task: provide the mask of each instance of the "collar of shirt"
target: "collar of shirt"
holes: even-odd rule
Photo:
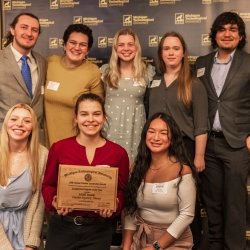
[[[21,63],[21,62],[20,60],[23,55],[14,48],[12,44],[11,45],[11,49],[14,55],[15,59],[17,63]],[[27,55],[28,59],[28,61],[32,64],[34,61],[34,59],[30,51]]]
[[[230,55],[228,61],[227,62],[223,62],[223,63],[219,60],[218,55],[218,50],[216,53],[214,57],[214,64],[225,64],[225,65],[229,63],[231,63],[231,62],[233,59],[234,53],[235,55],[235,49]]]

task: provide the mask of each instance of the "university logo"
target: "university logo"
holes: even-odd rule
[[[3,0],[3,10],[11,10],[11,0]]]
[[[132,26],[132,15],[123,15],[123,26]]]
[[[98,48],[106,48],[107,46],[107,37],[98,37]]]
[[[202,4],[212,4],[212,0],[202,0]]]
[[[175,24],[184,24],[184,13],[175,13]]]
[[[59,8],[59,4],[58,1],[60,0],[50,0],[50,9],[58,9]]]
[[[157,47],[158,45],[159,39],[157,35],[150,35],[149,38],[149,47]]]
[[[158,6],[159,4],[159,0],[149,0],[149,5],[152,6]]]
[[[99,7],[108,7],[108,0],[99,0]]]
[[[58,45],[59,47],[63,47],[64,44],[63,39],[58,39]]]
[[[201,37],[201,42],[202,46],[210,46],[211,44],[211,39],[209,35],[210,34],[202,34]]]
[[[74,24],[82,24],[82,16],[74,16],[73,21]]]
[[[49,38],[49,48],[53,49],[58,48],[58,38]]]

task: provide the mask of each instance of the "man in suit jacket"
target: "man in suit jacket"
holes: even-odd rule
[[[242,250],[246,248],[246,213],[247,197],[246,188],[247,180],[250,164],[250,68],[250,55],[241,49],[245,46],[246,40],[245,25],[240,16],[232,12],[224,12],[217,17],[212,26],[210,35],[213,47],[218,49],[209,55],[199,57],[196,62],[197,75],[202,81],[208,93],[209,111],[209,116],[211,128],[206,150],[206,167],[202,175],[202,193],[208,217],[209,231],[209,249],[214,250]]]
[[[10,30],[6,36],[5,48],[0,53],[0,129],[1,127],[6,113],[15,103],[25,103],[30,105],[34,110],[37,116],[40,130],[40,136],[41,142],[44,142],[43,103],[44,86],[46,73],[46,61],[42,56],[32,50],[36,43],[40,33],[40,28],[39,19],[34,15],[30,13],[22,13],[16,16],[10,26]],[[32,86],[32,96],[29,92],[21,72],[22,63],[20,58],[24,55],[28,57],[28,63],[31,72]]]

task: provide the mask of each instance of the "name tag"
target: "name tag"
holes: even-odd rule
[[[44,95],[44,86],[42,84],[41,89],[41,95]]]
[[[152,194],[166,194],[167,192],[167,183],[155,183],[157,184],[153,184],[152,190]]]
[[[150,88],[158,87],[160,85],[161,81],[162,80],[153,80],[150,86]]]
[[[58,91],[60,84],[59,82],[49,81],[47,87],[47,89],[55,91]]]
[[[197,77],[200,77],[204,75],[205,71],[205,67],[201,68],[200,67],[197,71]]]

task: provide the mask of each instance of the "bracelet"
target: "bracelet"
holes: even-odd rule
[[[160,243],[159,245],[158,241],[155,241],[153,244],[154,249],[156,250],[160,250],[161,248]]]

